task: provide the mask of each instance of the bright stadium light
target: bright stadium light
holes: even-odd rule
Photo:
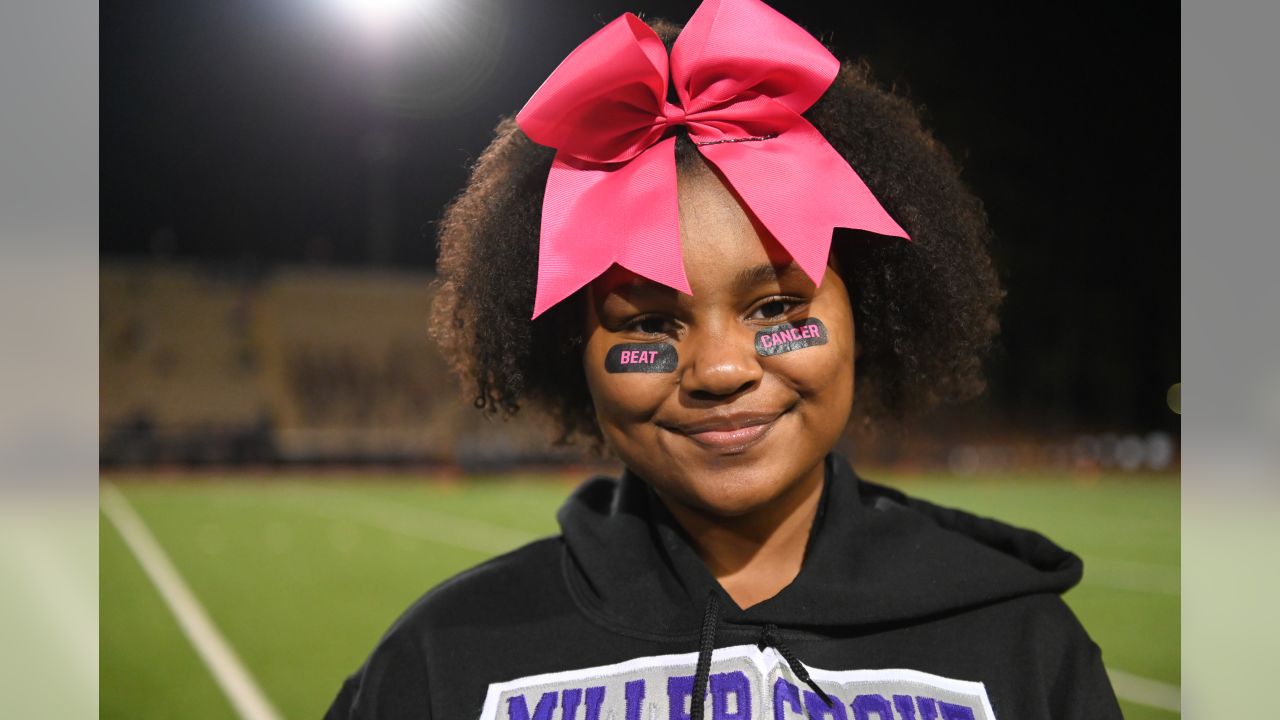
[[[435,4],[433,0],[332,0],[344,17],[372,32],[379,33],[388,32]]]
[[[316,36],[337,50],[339,62],[358,62],[359,82],[380,111],[393,115],[423,118],[449,115],[486,91],[503,57],[511,25],[510,0],[318,0],[295,0],[306,3],[311,12],[305,20],[316,30]]]

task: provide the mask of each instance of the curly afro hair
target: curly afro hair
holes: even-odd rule
[[[844,62],[831,88],[804,115],[860,175],[884,207],[912,237],[911,242],[838,228],[831,246],[851,298],[861,351],[855,368],[858,384],[854,412],[864,423],[894,427],[937,404],[971,398],[985,389],[982,361],[998,330],[997,311],[1003,295],[988,249],[990,230],[983,204],[967,188],[950,153],[923,128],[917,109],[907,100],[877,85],[866,62]],[[513,115],[499,122],[493,140],[471,166],[468,184],[446,209],[440,224],[437,290],[430,330],[478,408],[510,417],[528,401],[548,412],[558,423],[562,443],[580,434],[598,444],[602,440],[582,367],[584,292],[580,291],[532,321],[542,200],[555,150],[535,144],[516,126]],[[677,129],[676,157],[678,169],[699,161],[696,149]],[[682,26],[657,18],[648,22],[670,49]]]

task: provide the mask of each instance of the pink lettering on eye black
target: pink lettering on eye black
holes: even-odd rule
[[[631,373],[636,372],[659,373],[674,372],[678,363],[678,357],[675,347],[667,343],[650,343],[646,344],[618,344],[609,349],[605,361],[605,369],[611,373]]]
[[[828,340],[824,325],[819,319],[810,317],[797,324],[785,323],[757,332],[755,342],[757,352],[762,356],[771,356],[806,348],[826,344]]]

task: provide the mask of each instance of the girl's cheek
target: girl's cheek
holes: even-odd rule
[[[783,379],[789,385],[798,390],[815,392],[831,386],[831,381],[841,369],[842,365],[848,364],[851,372],[852,364],[844,362],[839,346],[827,344],[794,351],[788,353],[759,358],[765,370]]]
[[[616,344],[597,348],[586,357],[588,386],[601,419],[607,420],[613,417],[643,418],[651,415],[674,387],[679,358],[677,349],[672,345],[646,344]]]

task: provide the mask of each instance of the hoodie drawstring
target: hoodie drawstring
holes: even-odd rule
[[[715,645],[715,638],[719,620],[719,598],[713,590],[708,595],[699,637],[699,651],[694,679],[691,705],[690,720],[703,720],[705,701],[712,655]],[[812,689],[830,708],[834,702],[811,677],[805,667],[796,657],[781,639],[774,624],[767,624],[762,629],[757,645],[760,650],[770,647],[776,649],[786,662],[794,675]]]
[[[716,632],[719,620],[719,602],[718,597],[713,590],[708,596],[704,611],[704,617],[699,638],[699,652],[694,679],[690,720],[703,720],[705,700],[712,654],[714,649]]]

